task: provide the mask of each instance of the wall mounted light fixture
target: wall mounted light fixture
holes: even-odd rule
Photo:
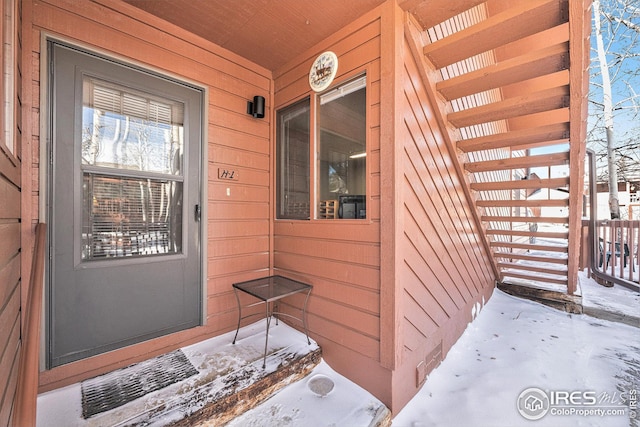
[[[264,118],[265,110],[265,98],[262,96],[254,96],[253,101],[247,101],[247,114],[251,115],[255,118]]]

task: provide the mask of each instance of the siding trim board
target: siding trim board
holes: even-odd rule
[[[402,177],[401,170],[402,146],[396,142],[402,140],[401,113],[398,107],[403,96],[400,92],[401,82],[401,51],[403,14],[394,1],[385,3],[381,18],[383,42],[381,48],[381,63],[380,67],[381,79],[387,82],[380,87],[380,105],[385,114],[380,119],[380,199],[380,221],[382,233],[380,237],[381,251],[380,278],[382,284],[381,291],[380,315],[381,321],[380,354],[381,366],[389,370],[395,369],[401,362],[402,343],[396,330],[403,316],[400,308],[402,293],[399,283],[398,269],[401,258],[400,254],[401,246],[402,215],[399,211],[402,202],[397,183]],[[392,402],[385,401],[393,411]],[[393,396],[393,388],[389,387]]]

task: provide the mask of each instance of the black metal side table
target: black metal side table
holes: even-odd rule
[[[236,298],[239,312],[237,329],[232,343],[235,344],[240,327],[241,320],[256,315],[255,313],[242,317],[242,307],[239,296],[238,291],[246,293],[258,299],[260,301],[245,306],[246,308],[265,303],[266,325],[265,348],[263,362],[263,370],[266,366],[266,361],[268,341],[268,336],[271,320],[273,315],[290,317],[302,322],[307,339],[308,344],[311,344],[308,334],[306,316],[307,303],[313,286],[301,282],[277,275],[232,284]],[[277,304],[280,299],[299,293],[303,293],[306,292],[306,296],[304,304],[301,310],[301,318],[285,313],[277,312]]]

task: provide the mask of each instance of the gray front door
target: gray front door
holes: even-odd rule
[[[199,214],[202,134],[202,90],[57,43],[49,43],[52,76],[50,96],[52,139],[51,147],[49,215],[51,225],[47,323],[48,367],[56,366],[199,325],[201,321],[202,293]]]

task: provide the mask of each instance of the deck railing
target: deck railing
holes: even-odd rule
[[[591,269],[599,274],[595,276],[607,276],[617,280],[609,280],[613,283],[628,284],[636,289],[640,288],[640,268],[638,256],[638,252],[640,245],[640,220],[599,220],[595,222],[594,236],[591,240],[594,247],[591,254],[593,260],[590,264]],[[598,277],[606,282],[606,278]]]
[[[18,377],[18,383],[12,425],[19,427],[36,425],[36,409],[38,386],[39,364],[40,326],[43,298],[43,284],[46,246],[45,248],[46,232],[46,226],[43,222],[36,225],[35,235],[34,254],[31,269],[31,277],[27,297],[27,302],[24,306],[25,313],[23,315],[24,323]]]

